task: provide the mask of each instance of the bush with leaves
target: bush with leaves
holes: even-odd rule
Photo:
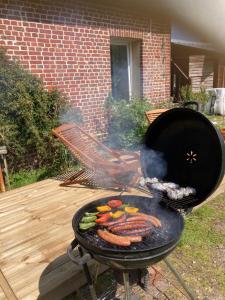
[[[20,169],[29,169],[47,166],[53,170],[61,170],[65,165],[68,159],[68,155],[65,149],[54,138],[51,133],[51,129],[59,125],[59,113],[65,106],[65,100],[55,88],[50,91],[45,89],[40,79],[25,70],[16,62],[8,59],[4,51],[2,49],[0,52],[0,145],[6,145],[8,150],[7,157],[11,170],[17,171]]]
[[[153,109],[153,106],[149,103],[147,99],[133,99],[129,101],[125,100],[116,100],[109,98],[106,102],[106,109],[108,116],[108,131],[107,142],[110,146],[115,148],[134,149],[138,147],[141,143],[148,126],[148,123],[146,118],[144,112],[148,110]]]
[[[183,102],[188,101],[196,101],[203,105],[204,105],[210,100],[211,94],[212,93],[206,92],[205,86],[201,85],[199,90],[198,92],[194,92],[192,89],[192,85],[185,85],[187,86],[182,86],[180,89],[180,93],[181,99]]]

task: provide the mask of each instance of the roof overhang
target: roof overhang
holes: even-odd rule
[[[213,47],[212,46],[212,45],[208,43],[204,43],[198,42],[188,41],[176,39],[171,39],[171,43],[175,45],[178,45],[188,47],[204,50],[215,52],[217,52],[217,50]]]

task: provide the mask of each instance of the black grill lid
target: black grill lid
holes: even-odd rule
[[[150,160],[151,151],[149,149],[159,152],[166,162],[167,166],[167,170],[162,179],[166,181],[174,182],[184,187],[189,186],[195,188],[197,192],[195,201],[188,205],[188,207],[193,207],[204,201],[218,186],[223,178],[225,164],[224,157],[225,153],[224,142],[221,134],[207,118],[202,114],[193,110],[185,108],[174,108],[160,115],[148,128],[145,138],[145,149],[142,150],[141,157],[142,171],[146,177],[153,177],[161,172],[157,172],[158,167],[155,168],[155,163],[158,159]],[[160,156],[158,161],[160,161]]]

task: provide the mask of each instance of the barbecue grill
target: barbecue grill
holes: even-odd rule
[[[167,111],[159,116],[148,128],[145,138],[145,146],[141,154],[141,162],[143,174],[147,177],[155,177],[153,163],[149,158],[149,154],[148,149],[161,153],[167,165],[167,172],[162,180],[178,183],[181,186],[189,186],[196,189],[197,194],[179,199],[170,200],[166,194],[154,191],[151,191],[152,196],[145,197],[141,196],[127,196],[119,195],[117,198],[132,205],[140,208],[144,213],[153,215],[161,220],[162,228],[152,228],[152,234],[144,238],[142,242],[132,244],[128,247],[122,247],[110,244],[99,238],[95,228],[85,231],[81,231],[78,225],[85,212],[93,212],[99,206],[116,197],[115,196],[97,200],[84,206],[77,211],[73,218],[72,224],[75,235],[75,239],[68,248],[68,253],[71,259],[75,262],[83,265],[84,269],[92,294],[92,299],[97,299],[86,263],[91,258],[109,266],[121,274],[124,280],[126,299],[131,299],[130,294],[129,285],[132,281],[133,274],[146,274],[145,268],[165,258],[177,245],[180,239],[184,226],[184,219],[183,215],[189,211],[195,206],[203,202],[217,187],[223,178],[224,172],[224,155],[225,151],[223,139],[220,133],[204,115],[193,110],[185,108],[176,108]],[[79,252],[81,256],[79,260],[75,259],[71,251],[77,246],[79,246]]]

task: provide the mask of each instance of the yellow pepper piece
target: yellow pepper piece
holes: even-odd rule
[[[111,210],[111,208],[107,205],[103,206],[99,206],[95,208],[100,212],[106,212]]]
[[[116,212],[111,214],[111,217],[114,218],[118,218],[124,214],[124,212],[119,210],[117,211]]]
[[[131,207],[125,207],[124,209],[127,213],[131,214],[136,213],[139,211],[139,208]]]

